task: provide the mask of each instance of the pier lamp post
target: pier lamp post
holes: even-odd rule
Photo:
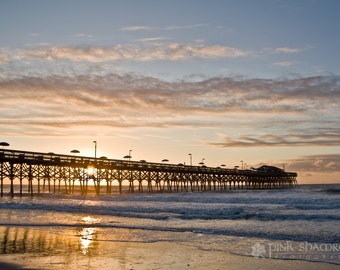
[[[96,160],[97,152],[97,141],[93,141],[93,142],[95,146],[95,158]]]
[[[129,150],[129,154],[125,156],[124,157],[124,158],[128,158],[129,160],[129,162],[132,157],[131,154],[132,150]]]
[[[190,156],[190,166],[192,166],[192,154],[191,153],[187,154]]]
[[[202,160],[199,164],[203,166],[204,164],[204,162],[205,158],[202,158]]]
[[[242,167],[241,167],[243,171],[244,167],[244,163],[242,159],[240,162],[242,163]]]

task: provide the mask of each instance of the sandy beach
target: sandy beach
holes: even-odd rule
[[[339,265],[324,263],[293,260],[264,259],[244,256],[240,256],[218,251],[208,251],[199,249],[188,243],[159,242],[153,243],[117,242],[107,244],[105,251],[101,254],[92,257],[88,256],[77,256],[73,257],[63,256],[45,256],[42,254],[29,254],[1,255],[1,259],[0,267],[2,270],[11,269],[67,269],[71,270],[76,269],[132,269],[144,270],[157,269],[192,269],[203,270],[210,269],[214,270],[223,269],[236,270],[240,269],[251,270],[271,269],[282,270],[286,269],[297,270],[310,269],[308,270],[331,269],[339,269]]]

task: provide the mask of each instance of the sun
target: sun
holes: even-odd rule
[[[94,167],[90,166],[87,168],[87,174],[90,175],[94,175]]]

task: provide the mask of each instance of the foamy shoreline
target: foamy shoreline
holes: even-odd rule
[[[77,269],[99,269],[103,270],[110,269],[136,269],[140,270],[161,269],[188,269],[203,270],[210,269],[214,270],[221,269],[237,270],[242,269],[248,270],[259,269],[271,269],[282,270],[286,269],[295,270],[307,269],[311,270],[328,269],[339,269],[339,265],[325,263],[294,260],[266,259],[240,256],[224,252],[198,249],[189,242],[180,243],[172,242],[157,242],[153,243],[127,242],[107,243],[111,245],[112,251],[123,250],[122,254],[116,253],[111,257],[107,254],[98,254],[98,256],[90,257],[83,256],[71,257],[65,260],[59,256],[40,256],[37,254],[22,254],[2,255],[1,258],[0,268],[4,270],[9,269],[66,269],[70,270]]]
[[[56,196],[28,198],[3,198],[0,202],[0,261],[17,265],[0,266],[0,269],[63,269],[71,270],[94,269],[203,269],[338,269],[340,265],[339,243],[335,241],[340,237],[339,212],[340,201],[339,196],[329,196],[330,187],[318,186],[305,186],[295,190],[217,193],[153,194],[135,194],[112,197],[107,196],[86,198],[82,197]],[[340,190],[337,184],[331,190]]]

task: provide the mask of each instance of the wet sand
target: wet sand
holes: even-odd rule
[[[174,242],[159,242],[151,243],[129,242],[116,242],[112,243],[106,243],[106,251],[102,253],[91,256],[85,256],[84,254],[65,256],[55,255],[23,254],[2,254],[0,257],[0,269],[4,270],[11,269],[66,269],[70,270],[91,269],[98,269],[102,270],[111,269],[135,269],[139,270],[162,269],[191,269],[204,270],[209,269],[213,270],[222,269],[237,270],[241,269],[250,270],[256,269],[260,270],[269,269],[283,270],[285,269],[296,270],[307,269],[312,270],[327,269],[331,270],[339,269],[339,265],[316,262],[310,262],[298,260],[285,260],[256,258],[249,256],[240,256],[220,251],[215,251],[198,249],[189,242],[176,243]]]

